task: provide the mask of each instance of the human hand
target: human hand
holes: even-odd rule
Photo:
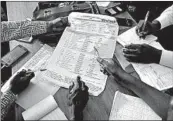
[[[101,68],[100,71],[109,76],[111,75],[114,76],[120,76],[122,74],[123,70],[113,59],[103,59],[97,58],[97,60],[100,64]]]
[[[89,98],[88,96],[89,96],[88,92],[88,88],[85,84],[85,83],[81,81],[80,77],[78,76],[76,81],[74,81],[72,85],[71,84],[69,88],[69,92],[68,96],[69,102],[68,101],[70,116],[70,120],[73,120],[82,121],[83,117],[83,114],[82,113],[87,103]]]
[[[159,63],[162,51],[155,48],[149,45],[145,44],[133,44],[125,46],[125,48],[123,50],[124,55],[128,61],[136,62],[147,63]]]
[[[15,94],[18,94],[22,92],[29,84],[31,79],[35,76],[33,72],[24,70],[22,70],[22,71],[17,73],[17,75],[13,78],[11,82],[11,86],[10,90]]]
[[[140,20],[136,28],[136,32],[139,37],[145,37],[145,36],[153,33],[160,29],[160,23],[159,22],[155,20],[152,22],[147,21],[146,24],[145,28],[146,29],[142,30],[144,24],[144,20]]]
[[[48,24],[47,31],[50,32],[62,32],[68,24],[68,17],[59,17],[61,18],[57,18],[53,20],[49,21],[48,20]]]

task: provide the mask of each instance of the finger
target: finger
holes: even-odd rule
[[[129,45],[125,45],[125,48],[130,49],[139,49],[141,45],[139,44],[131,44]]]
[[[81,90],[84,91],[85,89],[85,83],[84,82],[80,83],[83,84],[81,86]]]
[[[52,24],[55,25],[57,25],[62,26],[61,19],[62,18],[57,18],[53,20],[52,19]]]
[[[64,29],[64,27],[53,27],[53,32],[62,32]]]
[[[62,16],[61,21],[63,24],[63,25],[67,25],[68,23],[68,17],[63,17]]]
[[[103,59],[98,57],[97,60],[101,65],[104,69],[106,67],[109,65],[108,61],[107,61]]]
[[[72,93],[72,90],[74,86],[74,82],[73,81],[69,87],[69,93]]]
[[[129,49],[123,48],[123,53],[126,54],[136,54],[134,55],[140,54],[140,50],[138,49]]]
[[[21,69],[23,70],[19,72],[16,76],[20,76],[20,77],[25,75],[26,74],[26,70],[25,69]]]
[[[138,56],[136,55],[128,54],[124,54],[124,57],[126,57],[126,59],[131,61],[139,59],[138,58]]]

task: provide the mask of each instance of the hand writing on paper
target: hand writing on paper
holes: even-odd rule
[[[73,120],[82,121],[83,117],[83,114],[82,113],[86,105],[89,98],[88,96],[89,96],[88,92],[88,88],[85,84],[85,83],[81,81],[80,77],[78,76],[76,81],[74,82],[73,83],[69,88],[69,92],[68,96],[69,102],[69,109],[71,120]]]
[[[160,29],[160,27],[159,22],[155,20],[156,21],[151,22],[147,21],[146,24],[146,26],[144,30],[142,31],[143,26],[144,22],[144,20],[140,20],[136,28],[136,32],[139,37],[145,37],[145,36],[153,33]]]
[[[26,89],[29,84],[31,79],[35,76],[33,72],[29,71],[23,70],[21,72],[17,72],[19,73],[12,79],[11,84],[11,91],[15,94],[19,94],[20,93],[25,89]]]
[[[159,63],[161,55],[161,50],[159,50],[149,45],[145,44],[132,44],[125,46],[125,48],[123,50],[124,55],[128,61],[136,62],[147,63]]]

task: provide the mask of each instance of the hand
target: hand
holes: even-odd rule
[[[31,79],[35,76],[33,72],[28,71],[24,70],[20,71],[22,72],[18,72],[18,74],[13,78],[11,82],[11,86],[10,90],[15,94],[18,94],[22,92],[29,84]]]
[[[149,45],[145,44],[133,44],[125,46],[125,49],[123,49],[124,56],[126,57],[128,61],[136,62],[147,63],[159,63],[162,51],[155,48]]]
[[[155,19],[152,23],[148,21],[147,21],[144,31],[142,29],[144,24],[144,20],[140,20],[136,28],[136,32],[139,37],[145,37],[145,36],[153,33],[160,29],[160,25],[161,26],[159,22],[156,20]]]
[[[50,32],[62,32],[68,24],[68,17],[60,17],[62,18],[58,18],[50,21],[48,23],[47,31]]]
[[[74,82],[73,83],[69,88],[69,92],[68,96],[69,102],[68,101],[70,114],[71,119],[69,120],[77,120],[82,121],[83,117],[83,114],[82,113],[86,105],[89,98],[88,96],[89,96],[88,92],[88,88],[85,84],[85,83],[81,81],[80,77],[78,76],[76,81]]]
[[[109,75],[116,76],[120,76],[124,70],[114,61],[112,60],[114,59],[103,59],[97,58],[97,60],[100,64],[101,68],[100,71],[109,76]]]

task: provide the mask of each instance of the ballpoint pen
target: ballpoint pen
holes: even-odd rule
[[[99,53],[96,47],[94,45],[94,49],[97,55],[97,60],[102,67],[102,68],[106,70],[106,71],[109,75],[113,75],[112,74],[107,67],[103,62],[103,61],[107,61],[105,59],[101,58]]]
[[[142,31],[144,31],[149,17],[150,11],[148,11],[145,17],[144,23],[142,27]]]

